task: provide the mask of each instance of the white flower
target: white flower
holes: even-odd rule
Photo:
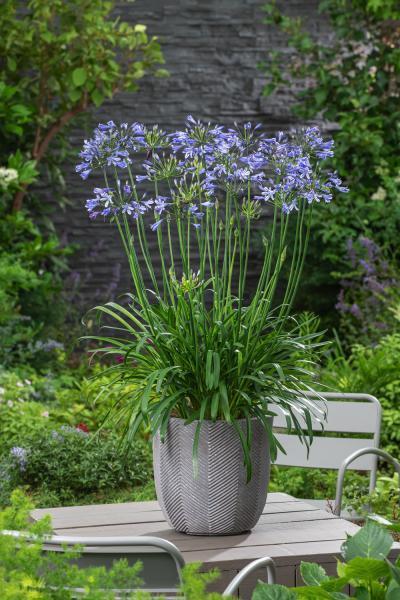
[[[32,383],[29,379],[25,379],[24,382],[26,385],[32,385]]]
[[[8,400],[7,405],[7,406],[11,408],[13,405],[13,404],[12,400]]]
[[[9,185],[11,183],[18,180],[18,171],[12,168],[0,167],[0,187],[5,188],[7,188]]]
[[[23,383],[18,381],[16,384],[16,386],[20,388],[24,387]]]
[[[382,187],[380,186],[374,194],[372,194],[371,199],[373,200],[382,201],[386,199],[387,194],[386,190]]]
[[[5,392],[5,388],[1,387],[0,388],[0,396],[4,395]]]
[[[49,416],[49,412],[47,411],[43,411],[41,414],[42,417],[48,418]]]

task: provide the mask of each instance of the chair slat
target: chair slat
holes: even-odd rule
[[[324,430],[329,432],[352,433],[376,433],[379,418],[379,407],[376,403],[368,402],[339,401],[329,400],[325,404],[320,400],[314,400],[315,404],[322,410],[327,410],[327,420],[324,424]],[[278,415],[274,417],[274,427],[286,428],[286,420],[279,406],[270,404],[269,409]],[[314,431],[322,431],[321,424],[314,420]]]
[[[285,466],[338,469],[345,458],[355,451],[367,447],[375,447],[373,440],[369,439],[351,438],[314,437],[310,450],[308,458],[307,457],[307,450],[304,444],[302,444],[296,435],[281,434],[279,433],[275,435],[286,451],[286,455],[279,451],[275,464]],[[375,458],[370,455],[361,457],[350,465],[349,469],[358,470],[372,470]]]

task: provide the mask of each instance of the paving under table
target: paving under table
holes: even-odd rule
[[[271,556],[277,564],[278,583],[293,586],[302,584],[299,572],[300,561],[318,562],[333,576],[336,572],[336,557],[340,557],[340,548],[347,535],[356,533],[360,527],[334,515],[284,493],[270,493],[262,515],[257,525],[251,532],[232,536],[190,536],[176,532],[167,525],[157,501],[68,507],[34,510],[31,515],[35,520],[47,515],[51,515],[54,533],[59,535],[118,536],[136,536],[145,535],[158,536],[171,541],[179,548],[187,562],[201,562],[204,570],[218,567],[222,576],[212,588],[221,592],[239,570],[254,559],[265,556]],[[240,590],[240,598],[248,599],[257,580],[266,578],[263,570],[249,577]]]

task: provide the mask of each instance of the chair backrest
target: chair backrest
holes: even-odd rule
[[[130,567],[139,561],[143,564],[139,576],[143,583],[140,588],[150,593],[162,594],[167,598],[180,597],[181,571],[185,564],[184,558],[178,548],[170,542],[161,538],[150,536],[120,536],[116,537],[72,536],[57,536],[47,537],[43,547],[46,552],[62,552],[65,546],[70,547],[79,544],[82,548],[80,556],[76,561],[79,567],[96,567],[103,566],[110,569],[113,562],[122,558],[127,560]],[[2,532],[18,538],[25,534],[13,531]]]
[[[320,408],[327,411],[327,420],[322,424],[313,419],[313,430],[315,434],[308,456],[306,447],[293,432],[288,433],[286,419],[280,407],[274,404],[268,407],[277,415],[274,419],[274,428],[286,429],[286,432],[279,432],[275,435],[286,451],[286,455],[279,451],[275,464],[285,466],[309,467],[333,469],[338,469],[345,458],[355,451],[365,447],[378,448],[380,443],[381,405],[375,397],[368,394],[356,393],[338,393],[331,392],[318,394],[308,393],[308,397],[313,399]],[[375,484],[376,476],[377,460],[376,456],[369,455],[361,457],[352,463],[351,468],[355,470],[370,471],[371,475],[370,485]]]

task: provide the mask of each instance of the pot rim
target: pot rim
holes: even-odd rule
[[[210,424],[225,423],[228,425],[233,427],[232,423],[228,423],[225,419],[219,419],[215,420],[207,419],[203,419],[202,424]],[[181,421],[185,424],[186,419],[179,417],[175,417],[171,416],[168,421],[172,420],[177,421]],[[233,419],[236,423],[246,422],[246,418],[241,418],[239,419]],[[250,422],[256,422],[263,423],[257,417],[252,417]],[[273,422],[274,415],[269,415],[264,418],[269,421]],[[185,425],[191,425],[199,423],[201,420],[197,419]]]

